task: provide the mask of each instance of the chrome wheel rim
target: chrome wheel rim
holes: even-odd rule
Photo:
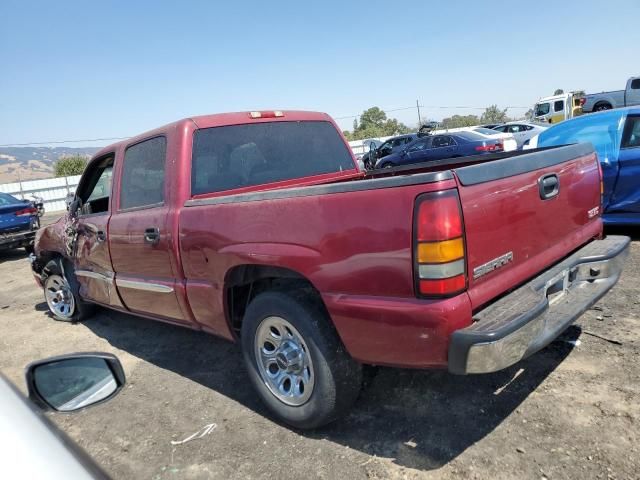
[[[271,316],[262,320],[256,332],[255,339],[255,356],[259,373],[264,383],[274,396],[287,405],[296,406],[304,404],[311,396],[315,381],[313,366],[309,351],[301,334],[284,318]]]
[[[46,301],[50,310],[56,315],[65,319],[69,319],[73,316],[75,309],[75,300],[68,283],[62,276],[54,274],[47,277],[44,288]]]

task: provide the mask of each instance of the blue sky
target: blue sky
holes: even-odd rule
[[[531,106],[538,97],[550,94],[557,88],[596,91],[623,88],[627,76],[640,75],[639,0],[609,0],[604,7],[597,1],[539,1],[523,2],[473,1],[425,2],[331,1],[137,2],[24,1],[2,0],[0,10],[0,144],[133,135],[186,116],[218,112],[276,108],[320,110],[337,117],[353,116],[374,105],[389,110],[413,105],[417,99],[427,106]],[[427,108],[422,114],[435,119],[454,114],[480,113],[476,110]],[[389,113],[409,125],[417,124],[415,109]],[[350,128],[353,118],[338,120],[343,128]],[[108,142],[71,144],[67,146],[100,145]],[[509,113],[523,114],[522,108]]]

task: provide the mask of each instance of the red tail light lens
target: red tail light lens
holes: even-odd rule
[[[37,213],[37,209],[33,207],[29,207],[15,212],[15,216],[31,216]]]
[[[580,101],[580,106],[583,106],[586,102],[586,98],[580,98],[579,103]]]
[[[419,296],[434,297],[450,296],[459,293],[465,289],[467,284],[466,273],[466,265],[462,213],[457,189],[424,194],[417,198],[414,216],[414,267],[416,283],[416,291]]]
[[[499,151],[503,150],[503,144],[499,143],[495,143],[497,144],[486,145],[476,146],[475,149],[476,151],[487,152]]]

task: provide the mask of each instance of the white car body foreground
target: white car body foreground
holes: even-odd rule
[[[512,134],[518,144],[518,148],[522,148],[526,141],[538,135],[548,128],[548,127],[536,123],[515,121],[493,128],[497,131]]]

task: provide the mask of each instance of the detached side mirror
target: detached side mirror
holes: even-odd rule
[[[68,210],[72,216],[76,216],[78,212],[82,206],[82,200],[78,197],[74,196],[72,200],[70,202],[68,206]]]
[[[65,412],[75,411],[96,404],[104,402],[112,398],[122,389],[126,382],[124,371],[117,357],[108,353],[77,353],[68,355],[53,357],[28,364],[26,371],[26,379],[30,400],[43,409]]]

